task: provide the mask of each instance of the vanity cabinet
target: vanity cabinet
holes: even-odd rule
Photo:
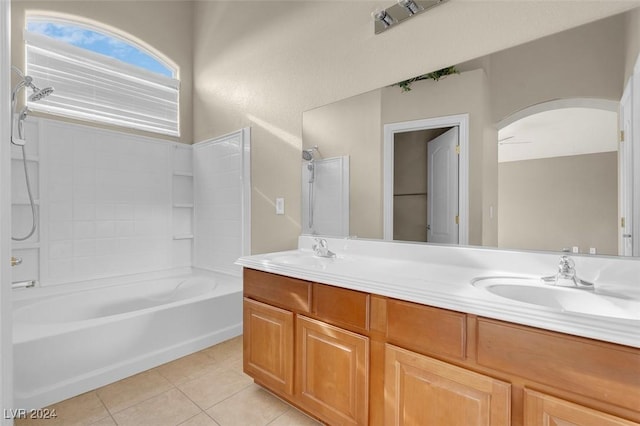
[[[369,326],[369,298],[368,294],[252,270],[244,269],[244,350],[243,363],[244,371],[259,384],[330,425],[369,425],[369,338],[367,334]]]
[[[540,329],[425,305],[249,269],[244,270],[244,370],[261,385],[329,425],[532,426],[640,426],[640,349]]]

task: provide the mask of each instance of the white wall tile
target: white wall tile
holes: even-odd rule
[[[171,246],[169,223],[171,215],[171,189],[167,183],[170,175],[168,154],[172,144],[117,132],[42,119],[42,142],[47,148],[41,151],[40,161],[46,174],[47,193],[43,200],[47,207],[47,215],[41,220],[49,232],[47,241],[43,241],[44,252],[47,256],[45,284],[51,284],[141,272],[166,268]],[[134,262],[138,255],[143,257],[144,261]]]
[[[174,150],[174,171],[183,172],[191,172],[193,169],[192,161],[193,153],[191,147],[187,148],[176,146]]]
[[[48,190],[47,197],[50,202],[62,202],[69,203],[73,201],[73,187],[68,185],[62,184],[48,184]]]
[[[48,260],[48,277],[46,277],[48,281],[55,281],[62,282],[72,280],[74,276],[73,258],[69,258],[53,259]],[[47,284],[43,279],[42,286]]]
[[[106,220],[101,220],[96,222],[96,238],[100,239],[105,238],[110,238],[115,237],[116,233],[116,228],[115,221]]]
[[[115,207],[115,219],[120,221],[133,220],[134,218],[134,207],[129,204],[116,204]]]
[[[85,239],[83,240],[73,240],[73,256],[78,257],[95,256],[96,252],[96,239]]]
[[[73,255],[73,240],[62,240],[60,241],[54,241],[49,244],[49,259],[66,258],[71,258]]]
[[[65,202],[51,202],[49,205],[49,222],[72,221],[73,219],[73,207],[71,203]]]
[[[242,138],[239,133],[221,141],[195,144],[193,160],[195,187],[195,216],[194,265],[203,268],[239,274],[241,269],[234,265],[235,260],[243,254],[241,242],[242,228],[241,220],[242,216]]]
[[[25,177],[24,164],[20,153],[20,159],[12,159],[11,163],[12,202],[17,203],[23,202],[28,202],[27,187]],[[27,161],[27,168],[29,175],[29,181],[33,196],[35,200],[39,200],[39,175],[38,164],[32,161]]]
[[[106,203],[98,203],[96,206],[96,220],[100,221],[105,220],[112,220],[116,219],[116,207],[114,204]]]
[[[46,119],[34,118],[28,122],[29,144],[27,148],[34,192],[40,199],[41,227],[31,241],[37,242],[41,237],[40,246],[21,250],[27,260],[20,269],[14,269],[14,277],[38,279],[45,285],[85,280],[192,265],[194,242],[189,239],[173,240],[174,235],[201,234],[201,266],[236,273],[239,268],[232,265],[241,252],[240,204],[241,140],[232,138],[202,152],[200,167],[201,191],[198,203],[202,206],[197,227],[194,221],[194,208],[173,208],[174,204],[194,204],[194,177],[179,175],[194,173],[194,151],[192,146],[172,144],[118,132]],[[14,228],[27,228],[27,206],[18,203],[26,201],[14,198]],[[22,163],[14,159],[12,169],[14,176],[14,197],[22,196],[26,199],[24,183],[20,183]],[[22,154],[14,148],[11,155],[15,158]],[[40,261],[45,267],[39,272]]]
[[[132,221],[116,221],[116,236],[121,237],[130,237],[134,235],[135,233],[135,229],[134,222]]]
[[[118,248],[118,240],[115,238],[99,238],[95,240],[96,246],[96,256],[106,256],[117,252]]]
[[[96,221],[96,208],[95,204],[83,203],[73,203],[73,221]]]
[[[73,223],[71,220],[65,221],[56,221],[50,220],[49,222],[48,235],[49,241],[69,240],[73,239]]]

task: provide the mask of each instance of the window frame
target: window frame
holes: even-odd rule
[[[39,15],[26,18],[24,34],[25,71],[39,87],[53,86],[56,90],[53,95],[37,102],[26,100],[26,105],[33,110],[87,121],[124,127],[176,137],[180,137],[180,80],[176,77],[178,69],[138,43],[99,26],[66,19],[50,18]],[[119,59],[99,53],[26,29],[27,25],[34,21],[79,27],[117,39],[132,46],[157,60],[174,74],[173,78],[125,62]],[[60,67],[46,65],[57,61]],[[93,93],[94,99],[90,99],[89,93]],[[61,90],[56,89],[56,84],[61,86]]]

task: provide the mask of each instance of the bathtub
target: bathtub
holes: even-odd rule
[[[13,318],[14,326],[14,406],[26,409],[37,409],[121,379],[242,334],[242,278],[202,271],[194,270],[189,272],[118,284],[98,285],[86,290],[87,285],[73,284],[72,288],[61,286],[27,289],[15,293]]]

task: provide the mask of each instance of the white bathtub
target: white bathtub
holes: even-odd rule
[[[14,303],[14,402],[16,407],[28,409],[40,408],[129,376],[236,336],[242,333],[242,285],[241,278],[195,270],[189,273],[122,284],[85,289],[86,285],[73,284],[74,291],[70,292],[68,287],[26,289],[17,294]]]

